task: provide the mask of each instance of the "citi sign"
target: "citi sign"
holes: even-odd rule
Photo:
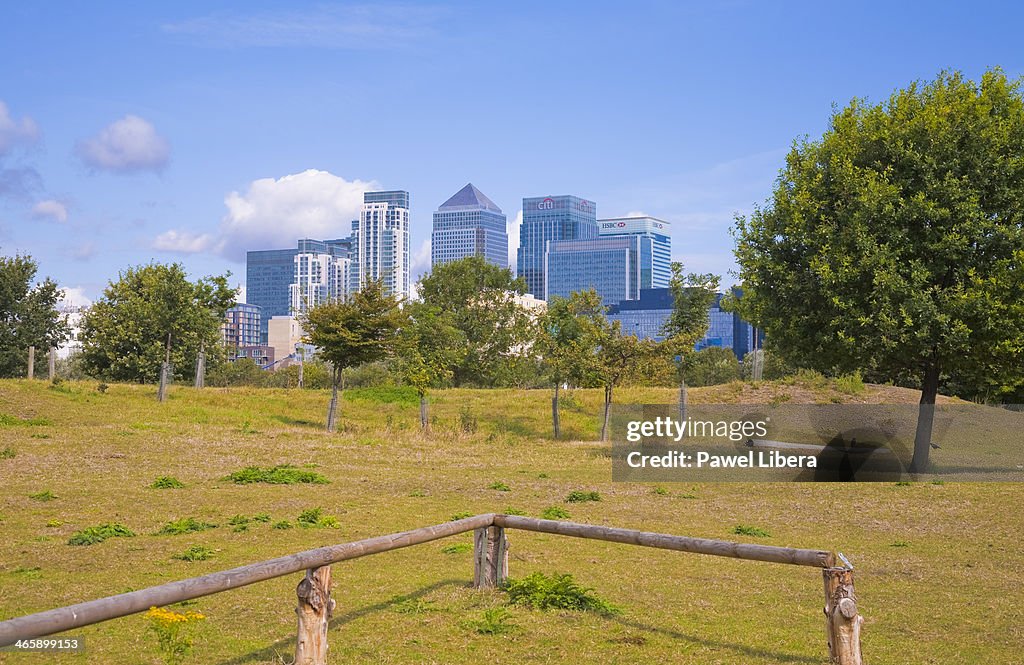
[[[537,210],[550,210],[554,208],[554,200],[551,198],[546,198],[537,204]]]

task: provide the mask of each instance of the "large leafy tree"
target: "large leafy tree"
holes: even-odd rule
[[[524,280],[513,277],[511,270],[497,266],[477,255],[434,267],[431,273],[421,279],[418,286],[420,296],[425,304],[440,311],[450,313],[452,323],[465,336],[466,356],[454,369],[454,382],[460,385],[494,386],[508,382],[510,367],[529,345],[530,315],[515,299],[515,295],[525,293],[526,287]]]
[[[427,398],[429,389],[443,387],[449,384],[454,374],[454,370],[467,354],[464,334],[453,324],[451,314],[421,302],[409,303],[406,309],[409,319],[401,331],[395,365],[405,382],[415,388],[420,399],[420,414],[421,428],[425,431],[429,429],[429,406]]]
[[[791,360],[823,370],[862,370],[896,379],[916,374],[922,393],[911,471],[927,470],[936,393],[943,375],[986,384],[1008,393],[1024,383],[1024,177],[1024,108],[1020,81],[1010,81],[999,69],[986,72],[978,83],[966,79],[959,73],[941,73],[934,82],[912,84],[878,105],[857,99],[833,114],[829,128],[818,141],[798,141],[788,155],[769,203],[737,221],[735,250],[744,283],[744,309],[762,323],[774,348]]]
[[[67,339],[69,332],[66,317],[57,312],[56,305],[63,293],[51,279],[47,278],[41,282],[33,284],[38,268],[34,260],[27,256],[0,257],[0,377],[11,377],[24,376],[27,370],[27,350],[31,345],[41,349],[58,346]]]
[[[332,364],[332,394],[327,417],[327,429],[331,432],[335,431],[342,377],[344,369],[388,358],[395,350],[399,332],[408,319],[396,297],[384,293],[382,280],[370,280],[347,301],[330,301],[311,308],[300,318],[308,342],[317,348],[317,357]]]
[[[82,362],[88,372],[117,381],[152,382],[158,379],[162,362],[169,361],[177,378],[184,379],[192,375],[199,351],[205,350],[208,366],[215,367],[223,358],[220,330],[226,310],[235,303],[236,291],[228,286],[228,275],[204,277],[192,282],[181,264],[152,264],[128,268],[106,287],[102,297],[87,310],[82,319]]]
[[[600,296],[593,289],[585,291],[572,293],[569,299],[554,297],[549,301],[547,310],[538,320],[538,330],[533,350],[540,358],[546,376],[553,388],[552,403],[553,436],[556,440],[560,435],[559,399],[561,384],[579,386],[594,382],[599,370],[598,350],[608,326]]]

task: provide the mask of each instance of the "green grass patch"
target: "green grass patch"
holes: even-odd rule
[[[457,554],[469,552],[473,550],[473,545],[466,543],[458,543],[445,546],[441,548],[441,552],[445,554]]]
[[[216,528],[217,524],[200,521],[192,517],[187,517],[169,522],[162,527],[157,533],[157,535],[180,535],[188,533],[198,532]]]
[[[25,419],[14,416],[8,414],[0,413],[0,427],[33,426],[45,426],[54,424],[51,420],[45,418],[39,417]]]
[[[505,483],[500,481],[497,481],[488,486],[488,489],[493,490],[505,492],[510,492],[511,488]]]
[[[510,579],[502,586],[507,595],[510,604],[541,610],[565,610],[594,612],[604,615],[613,615],[621,613],[620,609],[597,596],[592,589],[579,585],[570,574],[565,573],[548,576],[541,572],[535,572],[521,579]]]
[[[506,515],[519,516],[527,516],[528,514],[526,511],[510,507],[506,507],[502,513]]]
[[[599,502],[603,499],[598,491],[588,491],[574,490],[568,494],[565,500],[568,503]]]
[[[0,459],[11,459],[16,457],[16,452],[11,446],[5,446],[0,452]]]
[[[294,525],[289,521],[285,520],[281,520],[273,524],[271,528],[279,530],[285,530],[293,528]]]
[[[541,518],[550,520],[569,519],[570,515],[568,511],[558,506],[552,506],[543,510],[540,514]]]
[[[459,512],[451,515],[448,521],[456,521],[469,518],[474,516],[474,513],[470,512]]]
[[[29,495],[29,498],[37,501],[44,502],[48,502],[54,500],[58,498],[51,490],[46,490],[41,492]]]
[[[518,628],[515,624],[511,622],[512,614],[504,607],[487,608],[478,619],[468,620],[463,622],[463,626],[481,635],[496,635],[510,632]]]
[[[397,404],[403,406],[415,406],[419,404],[419,396],[415,389],[409,386],[380,386],[345,390],[344,395],[345,399],[348,399],[381,404]]]
[[[838,392],[848,395],[857,395],[865,392],[865,385],[859,371],[854,373],[838,377],[833,380],[833,385]]]
[[[70,545],[91,545],[100,543],[109,538],[120,537],[133,537],[137,535],[125,526],[119,523],[107,523],[102,525],[87,528],[77,532],[66,542]]]
[[[340,524],[336,517],[331,516],[324,514],[323,509],[319,507],[303,510],[297,518],[297,522],[301,527],[308,528],[339,528]]]
[[[153,489],[180,489],[185,487],[185,485],[175,478],[170,476],[162,476],[157,478],[148,486]]]
[[[215,551],[208,547],[200,545],[194,545],[183,552],[172,557],[174,559],[190,562],[203,561],[213,558]]]
[[[63,526],[64,522],[60,520],[52,519],[46,522],[46,527],[51,528],[57,528]]]
[[[251,466],[239,471],[234,472],[222,479],[237,484],[251,484],[258,483],[291,485],[292,484],[329,484],[329,480],[321,474],[308,470],[301,469],[293,465],[286,464],[267,468]]]
[[[767,531],[758,527],[747,525],[738,525],[733,528],[732,533],[737,535],[741,535],[762,538],[766,538],[772,535]]]

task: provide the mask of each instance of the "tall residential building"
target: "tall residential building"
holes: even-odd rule
[[[294,269],[293,280],[289,287],[290,305],[290,314],[297,315],[324,302],[347,299],[349,292],[351,261],[349,257],[352,244],[351,238],[334,240],[320,241],[308,239],[299,240],[298,251],[294,258]]]
[[[225,312],[225,320],[221,328],[224,343],[230,353],[241,347],[256,346],[260,344],[261,312],[259,307],[251,304],[243,303],[238,303]]]
[[[557,296],[568,298],[572,292],[594,289],[606,305],[616,305],[622,301],[639,298],[641,283],[640,255],[644,239],[634,235],[623,235],[592,238],[584,240],[549,240],[544,258],[545,301]]]
[[[352,274],[351,285],[360,288],[370,279],[382,279],[385,293],[407,298],[410,292],[409,193],[404,191],[365,192],[359,220],[353,222]]]
[[[520,244],[517,255],[517,274],[525,280],[528,292],[542,298],[547,291],[544,273],[545,252],[549,241],[568,240],[584,240],[598,237],[599,233],[596,217],[596,203],[571,195],[523,198],[523,217],[520,233]]]
[[[669,223],[649,216],[611,218],[598,220],[601,237],[628,236],[641,238],[639,260],[640,267],[640,288],[660,288],[668,286],[671,278],[671,232]]]
[[[508,240],[505,216],[497,205],[473,185],[469,183],[450,198],[433,214],[431,261],[433,266],[439,265],[470,256],[480,256],[503,268],[508,266]]]

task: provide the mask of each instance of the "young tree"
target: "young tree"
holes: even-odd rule
[[[663,346],[669,355],[676,359],[679,385],[679,422],[686,420],[687,391],[686,380],[686,359],[695,352],[695,346],[706,334],[709,324],[709,310],[714,301],[720,282],[719,277],[709,273],[701,274],[695,273],[683,274],[683,263],[673,262],[671,266],[672,274],[669,287],[673,298],[673,309],[663,329],[666,336]]]
[[[437,266],[419,281],[419,294],[425,304],[443,312],[451,313],[453,325],[461,331],[466,341],[466,355],[454,370],[454,382],[458,385],[494,386],[507,381],[508,365],[529,343],[530,315],[513,297],[526,291],[525,281],[514,277],[508,268],[500,268],[477,255]]]
[[[69,329],[66,318],[57,312],[56,305],[63,293],[49,277],[40,283],[33,285],[38,265],[28,256],[16,256],[12,258],[0,256],[0,377],[11,377],[24,376],[27,369],[27,350],[31,345],[41,349],[58,346],[69,337]]]
[[[445,386],[452,378],[454,370],[467,354],[464,334],[453,324],[451,314],[421,302],[409,303],[406,309],[410,319],[402,330],[398,346],[399,352],[395,363],[400,374],[407,383],[416,389],[420,399],[420,427],[425,431],[429,430],[429,406],[427,398],[428,389]]]
[[[332,394],[327,416],[327,431],[335,432],[343,369],[383,359],[394,353],[398,333],[407,320],[398,300],[394,295],[385,295],[381,280],[371,280],[347,301],[330,301],[311,308],[301,318],[306,341],[316,347],[318,357],[332,364]]]
[[[747,217],[737,217],[735,251],[745,286],[743,298],[782,355],[823,371],[866,370],[875,375],[897,377],[911,370],[920,377],[921,398],[911,471],[927,471],[936,393],[943,373],[996,381],[1008,391],[1024,383],[1024,164],[1024,105],[1020,85],[998,69],[986,72],[977,84],[956,73],[941,73],[935,81],[896,91],[885,103],[872,105],[857,99],[833,114],[829,128],[818,141],[798,141],[789,153],[770,202]]]
[[[538,319],[538,332],[534,350],[539,356],[546,375],[553,387],[552,406],[553,433],[556,440],[560,437],[559,397],[561,384],[583,385],[593,380],[598,371],[598,349],[607,326],[605,308],[596,292],[592,290],[572,293],[569,299],[555,297],[549,301],[547,311]]]
[[[117,381],[148,382],[158,379],[162,362],[173,365],[175,376],[183,379],[193,371],[199,351],[205,347],[208,365],[215,367],[223,355],[220,330],[226,310],[235,303],[236,292],[228,286],[228,275],[204,277],[194,282],[189,280],[182,264],[152,264],[129,268],[108,284],[102,297],[85,312],[82,319],[82,362],[87,372]]]
[[[621,331],[621,322],[616,320],[604,326],[598,355],[597,376],[604,389],[604,402],[601,437],[602,442],[608,440],[609,430],[610,410],[613,398],[613,390],[629,378],[642,374],[646,367],[657,351],[658,345],[650,339],[641,340],[632,335],[623,335]]]

